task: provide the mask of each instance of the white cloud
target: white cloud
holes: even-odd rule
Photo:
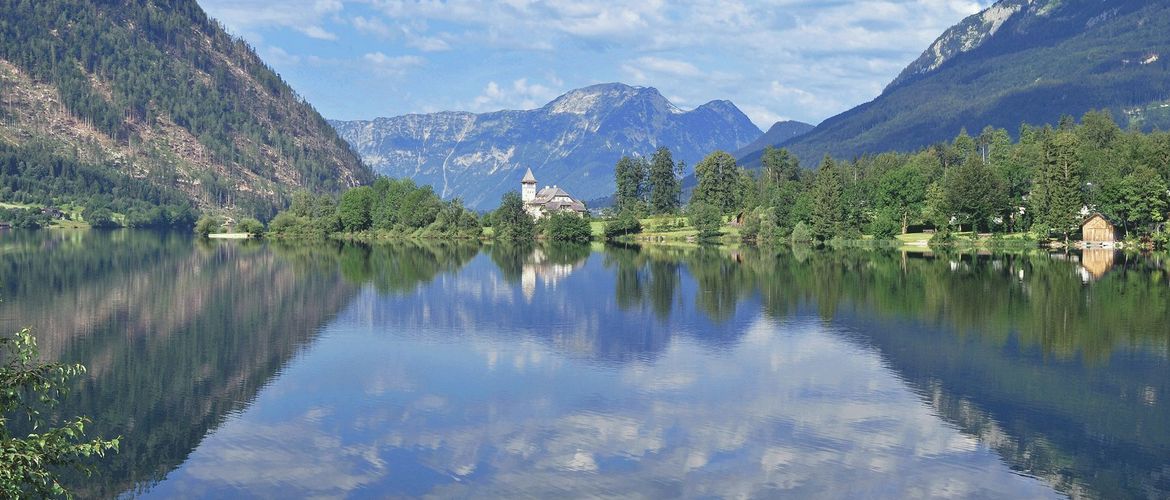
[[[421,66],[427,62],[423,58],[411,55],[389,56],[381,52],[365,53],[362,57],[374,71],[384,74],[397,75],[403,74],[408,70],[414,67]]]
[[[319,26],[313,25],[296,28],[309,37],[322,40],[336,40],[337,36]]]
[[[450,44],[442,38],[435,36],[428,36],[415,33],[409,30],[404,30],[404,34],[406,38],[406,42],[408,46],[425,52],[435,52],[452,50]]]
[[[381,38],[390,38],[394,36],[394,31],[381,20],[377,18],[371,17],[356,16],[350,21],[354,28],[362,33],[374,35]]]
[[[289,66],[301,63],[301,57],[291,54],[279,47],[273,46],[269,46],[264,49],[264,59],[270,64],[278,66]]]
[[[320,40],[344,39],[362,53],[388,49],[362,37],[391,41],[394,49],[424,53],[443,52],[454,64],[431,67],[433,78],[456,82],[476,73],[478,81],[506,82],[529,75],[556,74],[544,80],[558,89],[618,79],[649,86],[694,103],[729,98],[758,121],[783,116],[814,122],[871,99],[947,27],[991,4],[993,0],[865,0],[825,2],[821,0],[692,0],[687,2],[598,0],[201,0],[201,5],[238,33],[259,34],[264,27],[286,28]],[[519,106],[534,98],[520,98],[512,85],[497,85],[504,96],[492,98],[472,87],[445,87],[436,100],[451,103],[474,101],[482,106]],[[507,66],[484,54],[510,54]],[[389,99],[387,107],[414,105]],[[383,110],[391,115],[415,109]],[[770,83],[785,82],[780,92]]]
[[[634,60],[631,64],[639,68],[657,73],[683,77],[689,77],[698,76],[702,74],[698,67],[686,61],[650,56],[645,56]]]
[[[531,109],[541,106],[556,96],[556,91],[544,85],[533,83],[529,83],[527,77],[513,81],[511,87],[501,87],[496,81],[489,81],[479,96],[475,97],[470,107],[471,111],[493,111],[503,109]]]

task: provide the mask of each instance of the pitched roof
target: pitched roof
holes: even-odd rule
[[[528,168],[522,180],[522,184],[536,184],[537,182],[530,168]]]
[[[583,202],[574,198],[564,190],[558,187],[546,187],[538,192],[533,200],[527,201],[527,205],[540,206],[547,210],[559,210],[567,207],[575,211],[582,212],[586,210],[585,206]],[[566,197],[568,201],[562,199]]]
[[[1083,219],[1081,224],[1082,226],[1090,221],[1095,218],[1099,217],[1103,220],[1112,225],[1116,227],[1120,225],[1111,218],[1100,212],[1091,212],[1087,217]]]

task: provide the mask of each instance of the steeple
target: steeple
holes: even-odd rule
[[[534,200],[536,196],[536,188],[537,182],[530,168],[528,168],[525,175],[521,181],[522,185],[521,191],[522,201],[527,202]]]

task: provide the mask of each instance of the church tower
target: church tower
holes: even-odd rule
[[[521,182],[522,183],[522,187],[521,191],[522,199],[526,203],[535,199],[537,182],[530,168],[528,168]]]

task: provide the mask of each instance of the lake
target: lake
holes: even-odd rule
[[[1166,257],[1114,253],[912,254],[883,250],[541,246],[409,243],[369,247],[328,242],[300,246],[244,241],[198,241],[189,235],[131,231],[0,232],[0,328],[33,327],[46,357],[89,367],[60,411],[92,416],[91,433],[123,437],[122,451],[96,463],[93,477],[69,477],[81,497],[216,498],[251,497],[757,497],[1164,498],[1170,495],[1170,282]]]

